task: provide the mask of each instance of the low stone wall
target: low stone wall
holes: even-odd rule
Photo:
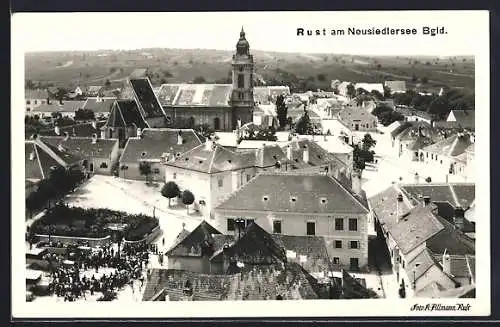
[[[157,227],[156,227],[148,234],[141,240],[133,241],[129,241],[124,239],[123,243],[125,244],[129,244],[150,243],[155,239],[161,234],[161,229],[159,224]]]
[[[81,237],[61,236],[51,235],[50,238],[51,242],[60,242],[64,244],[86,243],[87,241],[91,247],[102,246],[112,243],[112,239],[110,235],[103,238],[87,238]],[[36,234],[36,236],[40,241],[45,242],[49,242],[49,235]]]

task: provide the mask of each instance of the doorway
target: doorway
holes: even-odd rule
[[[357,258],[350,258],[350,270],[354,271],[358,271],[359,269],[359,259]]]
[[[359,124],[356,123],[355,126],[355,131],[359,131]]]

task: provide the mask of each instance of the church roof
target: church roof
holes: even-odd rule
[[[232,91],[232,84],[163,84],[158,91],[158,98],[162,106],[185,106],[208,107],[228,107]]]
[[[143,128],[148,127],[139,109],[135,100],[115,100],[111,108],[110,114],[106,123],[106,127],[126,127],[135,125],[138,128]]]
[[[139,79],[130,79],[130,83],[136,96],[137,101],[142,114],[145,118],[164,117],[165,115],[163,109],[154,92],[151,84],[148,78],[141,78]]]

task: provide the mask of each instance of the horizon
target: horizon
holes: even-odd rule
[[[12,39],[20,43],[25,53],[80,51],[125,51],[156,48],[192,50],[199,49],[226,51],[233,51],[243,25],[250,45],[250,49],[265,52],[319,54],[355,54],[359,56],[437,56],[441,57],[460,56],[472,56],[478,39],[467,25],[460,22],[470,18],[470,11],[437,11],[429,12],[415,11],[409,12],[393,11],[370,12],[361,11],[357,12],[199,12],[161,13],[17,13],[12,16]],[[415,28],[420,32],[416,35],[389,35],[297,36],[297,28],[313,29],[346,29],[350,27],[365,29],[375,28]],[[445,24],[449,34],[432,36],[421,34],[422,26],[441,26]]]

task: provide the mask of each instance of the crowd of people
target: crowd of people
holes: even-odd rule
[[[141,244],[127,245],[120,249],[116,250],[110,245],[92,249],[88,247],[68,247],[65,254],[57,254],[53,253],[47,254],[46,258],[49,262],[50,273],[52,278],[49,284],[49,291],[53,291],[58,297],[64,297],[64,301],[74,301],[81,297],[85,298],[89,291],[91,296],[96,292],[103,292],[103,298],[112,299],[114,292],[129,284],[133,286],[134,280],[139,280],[142,288],[144,282],[143,271],[147,269],[149,258],[148,245]],[[99,275],[99,268],[112,268],[109,274],[103,274]]]

